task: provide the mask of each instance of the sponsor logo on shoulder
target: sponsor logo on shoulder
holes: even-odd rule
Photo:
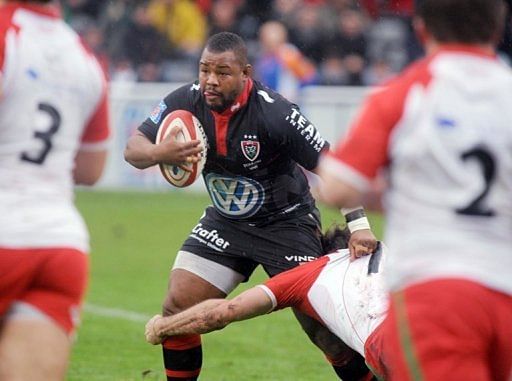
[[[326,141],[322,137],[320,133],[313,124],[308,121],[297,109],[293,108],[290,114],[285,118],[292,126],[296,128],[305,139],[319,153],[324,146]]]
[[[202,223],[198,223],[192,230],[190,237],[193,238],[211,248],[222,253],[231,243],[220,236],[217,230],[209,230],[202,227]]]
[[[154,108],[150,114],[149,118],[153,123],[157,124],[160,122],[163,112],[168,108],[163,100],[161,100],[158,105]]]
[[[200,90],[200,86],[199,84],[195,84],[195,83],[191,85],[190,90],[191,91],[198,91]]]

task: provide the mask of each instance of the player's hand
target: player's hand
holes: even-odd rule
[[[145,337],[147,342],[151,344],[156,345],[161,344],[164,338],[160,336],[156,333],[156,329],[155,325],[157,321],[163,318],[161,315],[158,314],[154,316],[146,323],[145,330]]]
[[[370,229],[361,229],[363,230],[358,230],[352,233],[349,240],[349,248],[351,260],[352,261],[363,256],[368,255],[373,253],[377,247],[377,240],[373,233]]]
[[[197,162],[201,159],[200,155],[204,148],[200,144],[200,140],[192,140],[188,142],[183,142],[177,141],[177,135],[183,128],[179,126],[175,126],[160,144],[154,146],[154,152],[155,161],[172,165],[179,165],[183,170],[190,171],[187,167],[188,164],[192,164]]]

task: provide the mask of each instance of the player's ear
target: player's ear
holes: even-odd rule
[[[252,65],[248,64],[246,64],[242,71],[243,74],[247,77],[252,77],[253,72],[253,68]]]

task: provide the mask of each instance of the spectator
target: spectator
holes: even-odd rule
[[[278,21],[284,24],[288,28],[292,26],[293,22],[296,18],[296,14],[302,5],[302,0],[274,0],[271,13],[270,20]]]
[[[367,86],[371,86],[380,85],[394,77],[396,73],[393,72],[392,68],[389,63],[384,60],[378,60],[370,63],[366,68],[363,74],[363,85]]]
[[[332,86],[343,86],[347,84],[348,80],[348,75],[344,65],[343,59],[337,55],[332,55],[324,58],[321,63],[319,71],[320,75],[319,84],[323,85]]]
[[[127,59],[132,65],[137,72],[140,65],[150,64],[159,65],[169,54],[170,48],[165,38],[151,23],[148,11],[148,6],[144,4],[139,4],[134,9],[121,40],[121,44],[122,48],[120,57],[117,58],[121,60]]]
[[[212,5],[209,21],[209,30],[208,34],[211,35],[224,31],[238,33],[238,22],[237,15],[239,8],[238,2],[235,0],[216,0]]]
[[[289,36],[290,34],[290,42],[296,46],[303,54],[316,63],[319,63],[323,57],[323,49],[324,43],[327,37],[320,18],[321,14],[320,15],[321,6],[314,4],[304,4],[294,15],[294,17],[291,22]]]
[[[317,76],[316,68],[311,61],[304,56],[297,47],[288,42],[288,36],[286,28],[282,23],[275,21],[270,21],[262,25],[259,36],[260,37],[261,51],[259,58],[255,66],[255,76],[261,80],[264,84],[277,91],[293,102],[297,100],[299,89],[303,86],[315,83]]]
[[[148,11],[151,22],[160,32],[166,36],[178,56],[188,58],[198,58],[206,37],[207,31],[207,21],[205,16],[196,3],[190,0],[150,0]]]

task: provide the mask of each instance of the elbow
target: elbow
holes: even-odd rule
[[[102,173],[102,171],[97,171],[99,172],[91,173],[85,173],[79,174],[75,172],[74,177],[74,181],[76,185],[92,186],[96,184],[98,182],[101,177]]]

